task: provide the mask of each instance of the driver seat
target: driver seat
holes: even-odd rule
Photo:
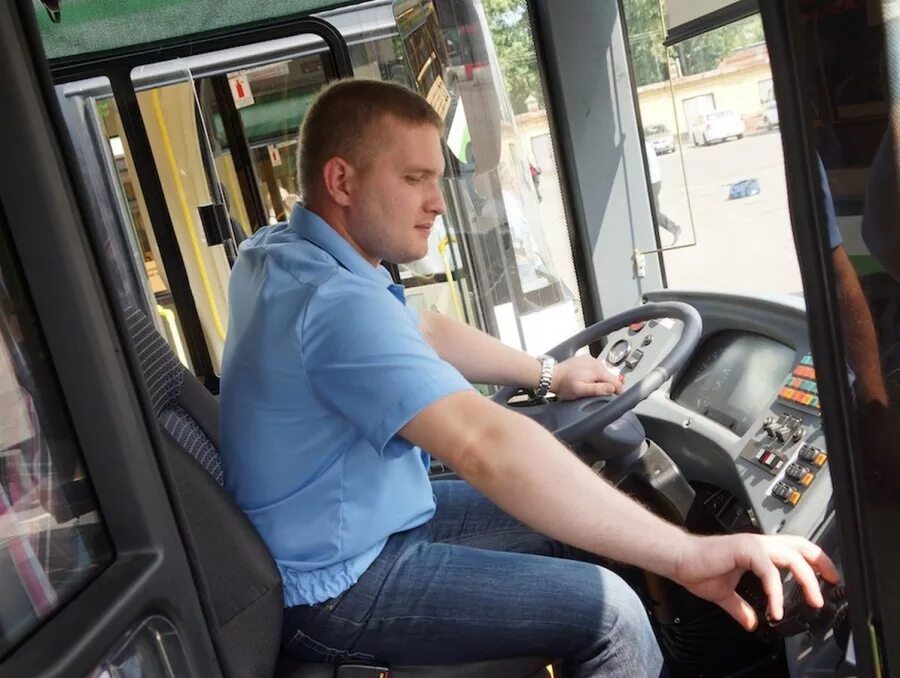
[[[219,402],[180,362],[146,315],[136,308],[126,308],[125,317],[148,399],[161,433],[167,475],[171,478],[172,502],[182,525],[185,546],[225,676],[245,678],[454,678],[534,678],[548,676],[546,658],[520,658],[445,666],[391,667],[387,676],[375,666],[316,664],[303,662],[280,650],[283,601],[280,577],[268,550],[244,514],[223,488],[223,472],[219,454]]]

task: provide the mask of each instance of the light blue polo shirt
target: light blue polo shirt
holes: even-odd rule
[[[390,535],[426,523],[436,508],[428,476],[428,456],[396,433],[428,405],[449,394],[473,388],[458,371],[439,357],[418,331],[419,313],[404,304],[402,286],[394,285],[386,269],[373,267],[325,222],[310,211],[296,205],[288,222],[264,228],[242,244],[229,287],[230,318],[221,375],[221,444],[226,486],[265,541],[283,578],[285,606],[317,603],[333,598],[354,584],[380,553]]]

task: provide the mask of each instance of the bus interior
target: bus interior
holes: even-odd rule
[[[651,0],[410,0],[241,2],[6,0],[0,7],[0,71],[7,90],[0,113],[6,159],[0,165],[0,538],[0,676],[466,677],[560,675],[556,657],[512,657],[463,665],[403,667],[361,663],[305,664],[280,651],[282,602],[277,571],[263,544],[224,490],[217,449],[219,372],[228,324],[228,279],[244,238],[287,217],[299,202],[297,132],[316,91],[336,78],[357,77],[398,82],[420,93],[441,116],[446,213],[438,219],[423,260],[387,267],[415,306],[448,314],[527,352],[564,358],[586,350],[626,380],[622,396],[567,402],[536,398],[527,390],[477,385],[484,395],[542,423],[592,468],[661,516],[696,533],[800,534],[821,546],[840,565],[842,585],[822,585],[826,607],[813,611],[787,576],[785,618],[769,621],[759,580],[746,575],[738,590],[760,613],[759,629],[747,634],[721,610],[661,577],[622,566],[618,572],[640,592],[672,676],[881,676],[900,671],[897,554],[900,251],[896,109],[900,55],[900,4],[894,0]],[[432,478],[454,478],[454,470],[433,459]]]

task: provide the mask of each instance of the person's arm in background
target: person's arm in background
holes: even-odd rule
[[[529,354],[508,346],[491,336],[442,314],[427,310],[420,313],[420,332],[441,358],[453,365],[469,382],[476,383],[509,386],[538,387],[541,374],[541,363]],[[565,399],[614,394],[621,391],[621,381],[598,360],[588,355],[578,355],[561,362],[555,368],[550,390]]]
[[[846,345],[848,354],[847,358],[856,376],[856,393],[861,404],[876,402],[886,406],[888,398],[881,371],[880,356],[875,328],[869,307],[852,263],[843,244],[832,250],[832,259]]]
[[[819,159],[820,180],[825,199],[825,213],[828,229],[829,244],[832,250],[832,259],[845,341],[848,354],[847,358],[856,377],[855,391],[861,404],[876,402],[887,406],[887,394],[881,372],[880,356],[875,328],[869,307],[855,270],[844,245],[838,226],[831,193],[824,167]]]

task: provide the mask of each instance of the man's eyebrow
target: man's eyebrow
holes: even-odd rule
[[[421,166],[410,166],[404,169],[405,174],[406,173],[422,174],[428,176],[439,176],[444,173],[438,171],[433,168]]]

